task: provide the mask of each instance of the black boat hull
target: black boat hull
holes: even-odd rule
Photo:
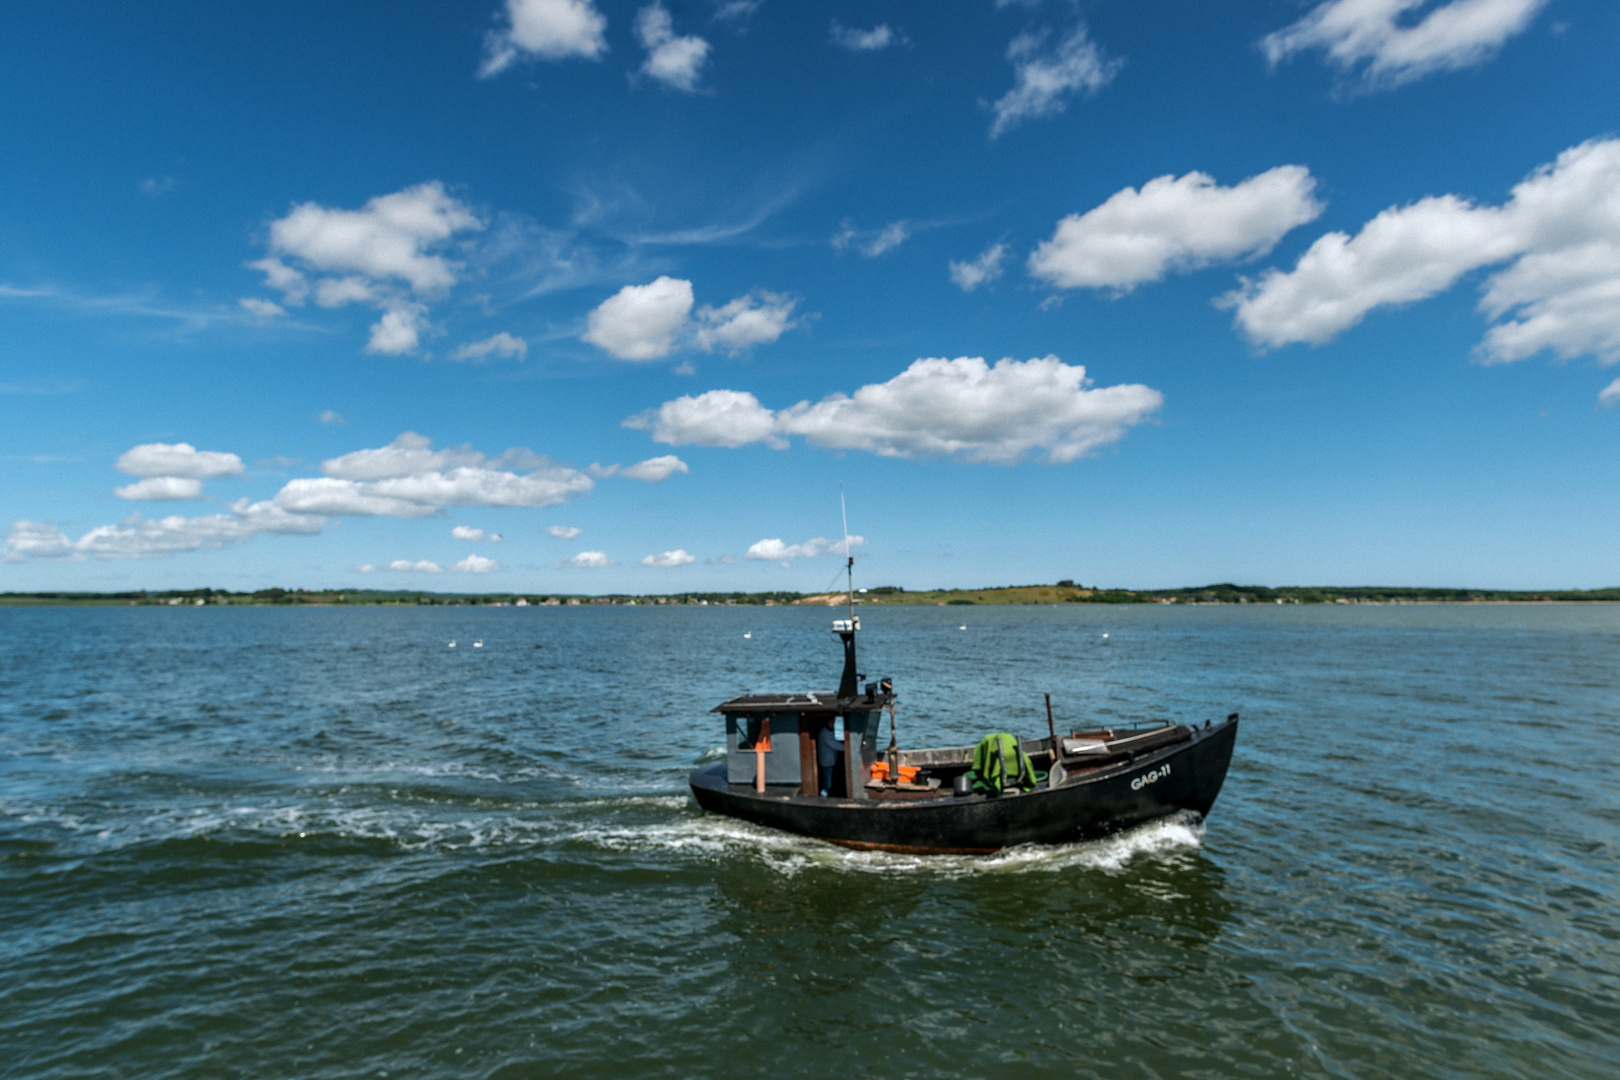
[[[754,791],[751,787],[727,783],[724,763],[696,770],[689,777],[694,796],[703,809],[789,832],[850,846],[920,854],[986,854],[1019,844],[1056,844],[1098,838],[1179,812],[1207,816],[1223,784],[1233,752],[1238,721],[1235,717],[1193,733],[1192,739],[1123,763],[1076,775],[1058,787],[992,797],[980,795],[909,800],[848,800]]]

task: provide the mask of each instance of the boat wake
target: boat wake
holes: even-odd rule
[[[703,812],[684,794],[641,792],[541,802],[433,804],[395,801],[345,805],[344,800],[240,801],[115,816],[117,821],[0,799],[0,819],[33,838],[105,851],[173,840],[210,840],[308,844],[380,843],[403,853],[550,849],[575,845],[604,852],[718,863],[747,859],[786,877],[817,870],[872,874],[950,877],[990,874],[1052,873],[1079,870],[1119,873],[1138,860],[1171,856],[1200,847],[1205,826],[1194,814],[1167,817],[1103,840],[1055,846],[1021,846],[987,856],[911,855],[849,848]]]
[[[754,858],[771,870],[790,876],[817,869],[879,874],[912,874],[939,877],[958,877],[987,874],[1052,873],[1076,869],[1120,873],[1137,860],[1180,854],[1201,847],[1205,825],[1196,814],[1184,813],[1157,820],[1102,840],[1062,845],[1024,845],[986,856],[914,855],[848,848],[716,815],[690,813],[675,821],[650,826],[596,830],[580,838],[612,850],[647,852],[659,850],[713,858]]]

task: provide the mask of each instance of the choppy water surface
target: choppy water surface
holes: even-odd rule
[[[0,609],[0,1074],[9,1077],[584,1077],[589,1076],[1614,1077],[1620,1066],[1620,607],[1469,607],[874,609],[865,613],[864,670],[896,678],[903,745],[965,741],[999,728],[1042,734],[1041,691],[1053,691],[1062,722],[1246,716],[1227,787],[1207,824],[1166,821],[1107,842],[965,860],[856,853],[704,816],[686,796],[685,773],[722,741],[712,704],[739,691],[831,686],[839,657],[822,609]]]

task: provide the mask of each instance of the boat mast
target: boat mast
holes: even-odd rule
[[[845,540],[847,592],[846,597],[849,615],[848,621],[834,621],[834,631],[842,641],[844,649],[844,666],[838,693],[840,699],[854,698],[858,690],[859,676],[857,666],[855,638],[859,626],[853,605],[853,557],[850,550],[850,539],[847,523],[847,511],[842,482],[840,482],[840,502],[843,519]]]
[[[842,482],[840,482],[840,501],[844,538],[844,544],[846,556],[847,594],[848,607],[851,629],[856,629],[855,617],[853,607],[853,580],[852,576],[853,558],[847,519],[847,506]]]

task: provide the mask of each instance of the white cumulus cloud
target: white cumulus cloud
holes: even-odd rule
[[[40,560],[63,560],[84,557],[75,551],[72,541],[57,527],[48,523],[25,520],[15,521],[8,531],[5,547],[0,552],[0,561],[13,562]]]
[[[690,564],[697,560],[683,549],[675,549],[655,555],[649,555],[640,560],[642,564],[651,567],[670,568]]]
[[[864,546],[866,542],[863,537],[851,535],[847,544],[842,540],[834,541],[819,537],[807,541],[801,544],[788,544],[779,538],[762,539],[749,547],[745,553],[745,558],[767,561],[787,562],[792,560],[821,557],[829,554],[844,555],[854,548]]]
[[[787,445],[777,432],[775,413],[763,405],[749,392],[721,389],[694,396],[685,396],[666,402],[657,409],[626,419],[624,427],[652,430],[655,441],[677,446],[687,445],[738,447],[761,441],[779,449]]]
[[[308,280],[303,273],[287,265],[276,257],[268,257],[246,264],[248,268],[258,270],[264,274],[266,286],[282,294],[283,302],[291,306],[302,306],[309,294]],[[259,310],[245,301],[241,301],[250,311]]]
[[[686,326],[694,303],[692,282],[661,275],[650,284],[626,286],[589,313],[587,333],[582,338],[620,359],[637,361],[658,360],[673,350],[677,337]]]
[[[499,565],[495,560],[476,554],[472,554],[454,564],[451,569],[457,572],[480,573],[488,573],[499,569]]]
[[[418,302],[396,301],[386,305],[382,316],[370,329],[365,352],[386,355],[401,355],[415,351],[420,343],[420,336],[427,325],[427,308]]]
[[[720,306],[703,305],[693,319],[694,293],[691,281],[663,276],[647,284],[625,286],[589,314],[584,340],[621,359],[640,362],[661,359],[678,348],[694,346],[710,352],[722,350],[735,355],[755,346],[773,343],[798,323],[793,317],[796,299],[759,288]]]
[[[894,30],[886,24],[880,24],[868,30],[862,30],[844,26],[835,18],[831,24],[831,39],[834,44],[854,52],[875,52],[905,41],[904,35]]]
[[[257,319],[263,321],[285,314],[284,310],[278,303],[260,298],[249,297],[240,299],[238,303],[246,311]]]
[[[949,261],[949,272],[951,280],[965,292],[969,292],[1000,277],[1002,273],[1002,262],[1008,250],[1007,244],[998,242],[990,246],[975,259],[968,261]]]
[[[479,542],[486,540],[486,534],[483,529],[469,526],[459,525],[452,528],[452,537],[459,540],[474,542]]]
[[[1437,4],[1427,0],[1326,0],[1290,26],[1264,37],[1260,45],[1273,65],[1301,52],[1321,49],[1330,62],[1348,76],[1358,73],[1364,89],[1396,87],[1434,72],[1472,67],[1491,58],[1506,40],[1524,31],[1547,0],[1454,0]]]
[[[503,331],[488,338],[461,346],[450,355],[452,360],[480,362],[493,358],[515,359],[521,361],[527,358],[528,347],[527,342],[507,332]]]
[[[671,14],[660,1],[638,10],[635,23],[636,33],[648,55],[641,69],[643,73],[675,89],[694,93],[710,48],[709,43],[700,37],[675,35]]]
[[[206,479],[243,473],[244,467],[239,456],[233,453],[213,451],[200,451],[190,444],[184,442],[173,444],[155,443],[138,445],[123,453],[116,461],[115,467],[130,475],[145,477],[185,477],[197,479]]]
[[[505,11],[507,26],[488,35],[484,62],[479,73],[481,77],[489,77],[507,68],[520,57],[533,56],[546,60],[558,60],[576,56],[596,60],[609,49],[605,39],[606,19],[596,8],[592,0],[506,0]]]
[[[584,551],[557,563],[558,568],[595,569],[605,568],[616,565],[606,553],[599,551]]]
[[[1420,301],[1450,288],[1462,275],[1491,265],[1512,263],[1485,281],[1481,309],[1493,322],[1478,350],[1481,361],[1510,363],[1546,350],[1564,359],[1588,354],[1607,364],[1620,361],[1620,140],[1606,138],[1574,146],[1515,186],[1509,199],[1499,206],[1481,205],[1455,195],[1434,196],[1381,212],[1354,236],[1335,231],[1319,238],[1287,273],[1273,268],[1221,300],[1236,309],[1236,325],[1252,343],[1264,347],[1327,342],[1378,307]]]
[[[1141,284],[1162,279],[1168,272],[1184,272],[1215,264],[1266,254],[1289,231],[1318,217],[1324,208],[1314,197],[1315,182],[1305,167],[1285,164],[1226,188],[1201,172],[1154,178],[1137,189],[1128,186],[1085,214],[1071,214],[1060,221],[1052,238],[1040,244],[1028,259],[1030,274],[1059,288],[1107,288],[1125,292]]]
[[[335,308],[358,302],[362,303],[374,301],[377,297],[377,288],[365,278],[351,275],[339,278],[328,278],[319,280],[316,284],[314,292],[315,303],[320,307]]]
[[[128,500],[194,500],[202,497],[202,481],[196,478],[167,476],[156,476],[113,489],[116,496]]]
[[[676,473],[690,474],[690,467],[676,455],[661,455],[620,469],[618,475],[651,483],[661,483]]]
[[[189,518],[177,515],[148,520],[137,514],[117,524],[95,527],[75,541],[50,524],[19,520],[11,527],[0,561],[51,560],[82,560],[88,557],[112,559],[157,557],[202,549],[234,546],[262,533],[318,534],[327,522],[322,517],[292,514],[269,502],[254,503],[242,498],[232,505],[229,512]]]
[[[1080,26],[1050,48],[1045,34],[1022,33],[1010,43],[1006,56],[1015,68],[1014,86],[992,105],[994,117],[990,133],[994,139],[1024,120],[1059,114],[1066,108],[1068,97],[1076,93],[1092,93],[1107,85],[1120,69],[1121,61],[1107,58],[1090,39],[1084,26]]]
[[[546,533],[557,539],[566,541],[574,539],[581,534],[582,530],[578,527],[557,525],[552,525],[545,529]]]
[[[318,306],[340,307],[350,303],[366,303],[384,312],[372,329],[366,351],[394,355],[416,350],[429,314],[423,301],[444,295],[457,281],[462,265],[448,257],[445,250],[458,235],[483,229],[486,223],[435,180],[371,199],[359,210],[326,207],[312,202],[299,204],[269,227],[270,256],[248,265],[264,273],[267,286],[282,293],[282,303],[301,306],[312,294]]]
[[[1620,378],[1617,378],[1603,389],[1598,396],[1598,404],[1600,408],[1610,408],[1620,404]]]
[[[293,513],[406,517],[431,517],[447,506],[541,507],[561,503],[593,489],[594,481],[582,471],[548,464],[527,450],[515,449],[492,459],[468,446],[433,449],[431,441],[418,434],[406,431],[385,447],[360,450],[327,460],[322,466],[323,477],[291,479],[275,497],[276,504]]]
[[[464,466],[483,465],[486,456],[467,445],[434,450],[430,438],[408,431],[401,434],[386,447],[356,451],[322,462],[322,472],[327,476],[341,479],[366,481],[406,476]]]
[[[359,481],[323,478],[298,478],[288,481],[274,498],[275,504],[290,513],[338,516],[382,516],[406,518],[435,516],[439,511],[438,507],[409,500],[379,495],[368,485]]]
[[[896,221],[877,229],[865,230],[856,228],[852,220],[845,219],[830,241],[834,249],[841,252],[852,248],[867,258],[878,257],[896,248],[906,241],[911,235],[911,224],[905,220]]]
[[[1023,361],[1004,359],[991,366],[981,357],[919,359],[890,381],[862,386],[851,395],[836,393],[814,403],[804,401],[773,413],[747,392],[724,390],[680,398],[625,421],[626,426],[652,430],[654,440],[673,445],[740,446],[759,441],[781,449],[792,434],[829,449],[861,450],[888,457],[947,457],[964,461],[1008,465],[1036,453],[1055,463],[1070,463],[1093,449],[1118,441],[1130,427],[1142,422],[1162,405],[1162,394],[1138,383],[1094,388],[1081,367],[1051,356]]]
[[[578,471],[561,467],[543,469],[523,475],[500,469],[463,467],[440,473],[428,473],[376,481],[366,486],[380,496],[399,498],[435,508],[451,506],[541,507],[558,504],[595,486],[589,477]]]
[[[699,325],[695,335],[695,344],[707,351],[724,350],[734,355],[757,345],[773,343],[795,325],[792,315],[796,302],[787,296],[761,290],[739,297],[720,307],[702,306],[697,313]]]
[[[456,280],[457,267],[436,250],[458,233],[483,228],[485,224],[467,207],[448,194],[441,182],[432,181],[370,199],[360,211],[331,208],[312,203],[297,204],[286,216],[270,224],[270,247],[274,254],[295,259],[312,270],[327,273],[360,275],[359,282],[401,281],[417,294],[432,295],[448,289]]]
[[[392,561],[389,565],[390,570],[401,572],[418,572],[434,574],[442,572],[441,567],[435,562],[428,560],[422,560],[414,561],[402,559]]]

